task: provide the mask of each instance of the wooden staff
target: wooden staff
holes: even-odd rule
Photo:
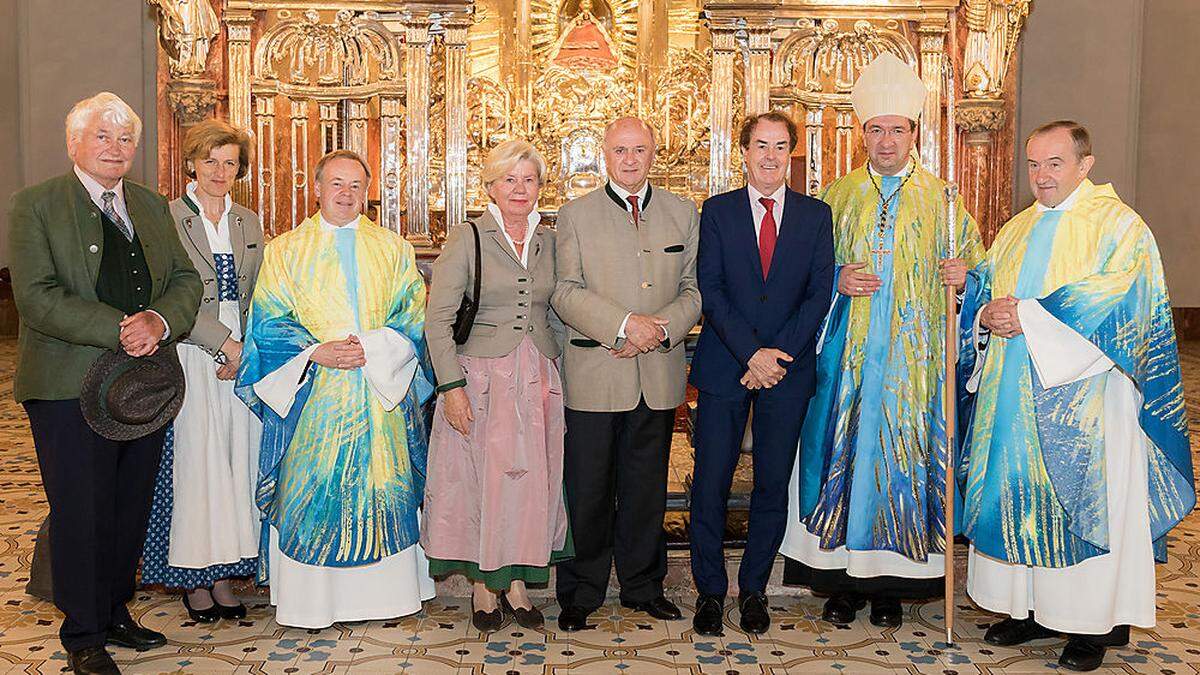
[[[956,307],[956,292],[954,286],[945,286],[946,317],[945,334],[944,426],[946,435],[946,457],[944,502],[945,528],[944,579],[944,602],[946,643],[953,644],[954,602],[955,583],[954,578],[954,501],[956,474],[955,456],[956,416],[956,372],[958,319]],[[946,108],[947,112],[946,139],[947,147],[946,164],[947,258],[956,258],[957,246],[956,237],[958,188],[956,184],[956,140],[954,59],[956,52],[956,16],[952,13],[950,19],[950,49],[945,68]]]

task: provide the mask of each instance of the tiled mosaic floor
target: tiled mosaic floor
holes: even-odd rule
[[[1062,641],[1044,640],[1020,649],[991,649],[981,640],[983,629],[995,618],[973,608],[960,591],[958,644],[950,648],[941,641],[941,602],[910,606],[903,628],[884,631],[867,623],[864,611],[858,624],[841,631],[819,621],[820,601],[806,595],[772,597],[773,629],[756,639],[737,631],[737,612],[727,609],[725,638],[709,639],[692,635],[689,608],[681,622],[659,622],[610,604],[594,615],[595,629],[574,634],[558,633],[553,621],[558,607],[544,599],[548,623],[545,632],[524,631],[512,624],[484,639],[470,627],[468,601],[447,597],[428,603],[422,615],[387,622],[377,621],[313,631],[280,628],[261,598],[252,599],[247,620],[206,626],[191,623],[177,597],[149,591],[140,593],[131,609],[138,621],[168,634],[169,647],[140,654],[124,649],[112,650],[125,673],[564,673],[715,673],[728,675],[757,673],[935,673],[945,675],[1052,672]],[[0,673],[58,673],[66,664],[56,633],[60,617],[53,607],[24,594],[36,529],[46,510],[23,412],[10,401],[14,342],[0,342]],[[1171,562],[1159,570],[1159,626],[1151,631],[1136,630],[1130,647],[1110,651],[1102,672],[1175,674],[1200,673],[1200,516],[1194,514],[1177,533]],[[1184,347],[1194,448],[1200,446],[1200,342]],[[685,608],[695,600],[682,590],[674,596]]]

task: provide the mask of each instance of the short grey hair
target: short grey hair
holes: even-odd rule
[[[142,130],[142,122],[140,118],[126,102],[118,96],[110,92],[104,91],[76,103],[67,116],[65,125],[67,143],[78,138],[97,116],[106,121],[124,128],[132,129],[135,145],[139,143]]]
[[[539,185],[545,185],[547,166],[545,160],[533,145],[526,141],[518,139],[512,139],[498,145],[489,152],[486,157],[480,173],[481,182],[485,189],[493,183],[507,175],[520,161],[530,161],[535,165]]]
[[[328,153],[320,158],[315,168],[315,181],[320,182],[324,169],[329,162],[339,159],[349,159],[358,162],[364,170],[367,181],[369,182],[371,178],[371,171],[369,166],[363,157],[358,153],[352,150],[346,149],[339,149]]]

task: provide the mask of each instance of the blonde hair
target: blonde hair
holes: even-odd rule
[[[480,173],[481,181],[485,189],[493,183],[507,175],[520,161],[530,161],[535,165],[539,185],[544,185],[547,171],[546,163],[543,158],[533,145],[526,141],[518,139],[502,142],[491,150],[486,157]]]
[[[79,137],[92,121],[95,116],[99,116],[106,121],[132,130],[135,146],[139,143],[142,130],[142,123],[140,118],[127,103],[115,94],[105,91],[80,101],[75,104],[67,116],[65,125],[68,144]]]
[[[182,146],[183,167],[186,175],[190,178],[195,178],[194,163],[208,158],[212,150],[230,144],[239,146],[239,163],[237,179],[246,176],[250,159],[251,148],[249,134],[219,119],[209,119],[196,124],[187,131]]]

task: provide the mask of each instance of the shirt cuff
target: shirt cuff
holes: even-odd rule
[[[164,326],[164,333],[160,341],[165,342],[169,341],[171,334],[171,330],[169,324],[163,316],[155,310],[147,309],[146,311],[155,315],[161,320]]]
[[[617,335],[618,339],[623,339],[627,337],[625,332],[627,323],[629,319],[632,315],[632,312],[628,312],[624,318],[618,330]]]

